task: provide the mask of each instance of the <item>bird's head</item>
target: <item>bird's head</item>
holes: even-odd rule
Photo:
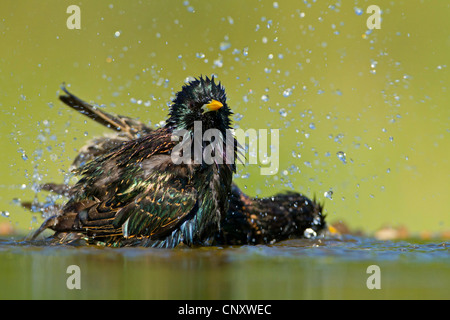
[[[219,129],[224,135],[227,128],[231,130],[231,122],[230,117],[232,113],[226,102],[226,94],[224,89],[220,82],[216,84],[213,77],[209,78],[200,77],[183,86],[182,90],[178,92],[170,107],[169,118],[166,123],[166,127],[170,127],[176,130],[182,129],[192,131],[196,121],[201,121],[203,131],[210,129]]]

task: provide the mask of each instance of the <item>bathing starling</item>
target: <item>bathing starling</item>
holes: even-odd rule
[[[68,202],[55,214],[48,218],[34,234],[33,238],[47,228],[56,230],[55,237],[64,237],[71,233],[80,233],[88,243],[102,242],[113,246],[136,245],[172,248],[182,243],[189,246],[208,245],[213,241],[228,210],[232,176],[235,171],[236,141],[227,134],[231,124],[230,117],[232,113],[227,104],[225,91],[220,83],[216,84],[214,78],[201,77],[186,84],[173,100],[165,126],[157,130],[148,130],[136,121],[126,117],[108,115],[81,101],[63,88],[67,95],[59,97],[63,102],[103,124],[114,127],[123,143],[104,140],[106,149],[91,161],[75,170],[83,177],[70,189]],[[198,126],[201,134],[210,129],[214,129],[222,136],[215,136],[218,140],[200,141],[193,133]],[[202,157],[193,159],[199,154],[189,155],[189,151],[197,148],[203,153],[207,147],[215,157],[213,161]],[[232,155],[227,154],[226,141],[232,143]],[[182,156],[184,160],[187,153],[190,161],[174,162]],[[185,145],[176,155],[175,150],[181,144]]]
[[[251,198],[245,194],[233,183],[229,201],[230,205],[225,218],[221,220],[219,229],[214,236],[214,243],[220,245],[260,244],[271,243],[294,237],[307,237],[318,234],[326,228],[325,217],[322,213],[323,206],[296,192],[289,192],[266,198]],[[75,171],[97,157],[110,153],[112,149],[117,148],[131,140],[150,134],[154,130],[140,121],[124,116],[115,116],[100,110],[72,94],[63,87],[64,95],[60,96],[61,101],[90,118],[116,131],[117,132],[93,139],[80,149],[71,167]],[[61,219],[56,225],[51,226],[56,232],[54,239],[64,242],[76,241],[82,238],[86,238],[84,232],[80,230],[78,218],[65,220]],[[137,245],[142,244],[142,240],[137,238],[125,239],[115,236],[102,237],[98,235],[90,238],[90,242],[102,242],[108,245]],[[68,185],[48,183],[41,186],[43,190],[50,191],[71,198],[75,189]],[[46,216],[52,216],[61,210],[58,205],[46,206]],[[30,208],[30,203],[23,204]]]

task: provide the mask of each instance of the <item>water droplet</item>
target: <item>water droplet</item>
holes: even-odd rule
[[[11,215],[10,214],[8,211],[0,211],[0,216],[7,218]]]
[[[312,224],[316,225],[320,225],[322,220],[321,219],[321,218],[317,216],[317,217],[314,218]]]
[[[239,113],[236,113],[233,118],[234,122],[236,122],[240,121],[243,117],[243,115]]]
[[[305,229],[304,233],[304,237],[310,239],[308,238],[316,237],[317,235],[317,234],[312,228],[309,228]]]
[[[309,126],[310,129],[314,130],[316,128],[314,123],[310,123]]]
[[[324,192],[324,197],[329,199],[332,200],[333,191],[331,190]]]
[[[223,67],[223,59],[220,55],[218,58],[213,61],[214,66],[218,67],[219,68]]]
[[[292,94],[292,90],[291,88],[287,88],[287,89],[283,91],[283,96],[286,97],[290,96]]]
[[[121,35],[121,31],[117,31],[114,33],[114,37],[117,38]]]
[[[292,154],[292,157],[297,158],[301,158],[301,153],[297,153],[294,149],[291,154]]]
[[[363,14],[363,10],[361,8],[355,7],[354,9],[355,13],[359,16]]]
[[[287,111],[283,108],[279,110],[279,112],[282,117],[286,117],[287,115]]]
[[[230,48],[231,47],[231,43],[229,42],[221,42],[220,45],[220,50],[223,51],[224,51]]]
[[[346,160],[346,153],[342,151],[338,151],[337,154],[338,159],[342,161],[345,165],[347,163]]]
[[[267,95],[262,95],[261,98],[262,101],[267,102],[269,100],[269,96]]]
[[[205,58],[205,54],[200,52],[198,53],[196,53],[196,57],[201,59]]]

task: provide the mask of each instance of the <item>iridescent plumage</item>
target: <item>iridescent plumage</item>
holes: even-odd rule
[[[84,177],[73,187],[55,184],[44,184],[42,189],[69,197],[69,202],[61,208],[54,206],[46,209],[52,214],[35,233],[34,237],[46,228],[55,230],[54,240],[66,243],[80,240],[114,246],[138,245],[161,247],[173,247],[180,243],[190,245],[227,244],[248,244],[271,243],[293,237],[302,237],[306,229],[318,234],[326,225],[322,210],[322,206],[298,193],[292,192],[261,199],[247,197],[236,185],[231,186],[231,176],[235,169],[234,164],[214,165],[174,165],[170,160],[170,152],[175,144],[170,137],[175,128],[192,129],[192,122],[196,116],[188,111],[211,99],[227,101],[223,87],[214,83],[214,79],[201,78],[184,87],[174,99],[166,126],[158,130],[154,130],[137,120],[124,116],[114,116],[96,108],[63,89],[66,94],[59,97],[64,103],[92,119],[116,131],[115,134],[95,138],[81,148],[71,167]],[[216,118],[213,112],[203,119],[206,128],[216,128],[223,132],[230,127],[230,109],[224,109]]]
[[[225,130],[230,128],[230,110],[226,103],[225,91],[221,85],[215,83],[214,78],[202,77],[184,86],[173,100],[166,126],[157,130],[146,132],[141,138],[135,138],[134,126],[126,126],[126,117],[105,119],[100,111],[90,107],[92,114],[104,124],[113,125],[123,133],[128,132],[129,140],[75,170],[82,177],[70,191],[69,201],[62,207],[59,213],[47,219],[35,235],[48,227],[58,232],[78,232],[84,234],[87,241],[99,241],[116,245],[139,244],[144,246],[163,247],[174,247],[181,243],[191,246],[210,244],[219,228],[220,222],[225,216],[228,210],[231,185],[235,164],[173,163],[171,153],[176,144],[173,140],[173,132],[180,128],[192,131],[194,121],[202,121],[203,130],[217,129],[225,134]],[[65,90],[68,96],[62,96],[61,100],[78,110],[85,112],[89,108]],[[205,113],[201,108],[213,100],[218,101],[223,105],[220,109]]]

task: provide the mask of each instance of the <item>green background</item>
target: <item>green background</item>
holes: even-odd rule
[[[429,231],[438,232],[449,229],[449,109],[450,5],[449,1],[277,1],[54,1],[19,1],[3,0],[0,5],[0,127],[2,156],[0,160],[0,223],[9,221],[22,232],[36,228],[42,219],[34,218],[16,203],[36,198],[45,201],[45,195],[33,192],[37,183],[62,182],[72,159],[87,139],[103,134],[105,129],[64,106],[58,99],[62,82],[70,83],[70,90],[83,99],[105,105],[108,112],[132,116],[154,125],[165,119],[168,112],[167,105],[188,77],[216,74],[226,88],[229,104],[235,113],[235,126],[244,129],[280,129],[280,168],[275,176],[261,176],[257,165],[240,166],[237,182],[249,195],[268,196],[281,191],[293,189],[325,202],[325,209],[330,221],[344,220],[350,226],[370,233],[384,225],[404,225],[413,232]],[[381,30],[368,31],[366,7],[377,4],[382,10]],[[77,4],[81,10],[81,30],[71,30],[66,27],[67,6]],[[343,163],[335,154],[345,152],[347,162]],[[332,199],[325,198],[323,193],[332,190]]]

